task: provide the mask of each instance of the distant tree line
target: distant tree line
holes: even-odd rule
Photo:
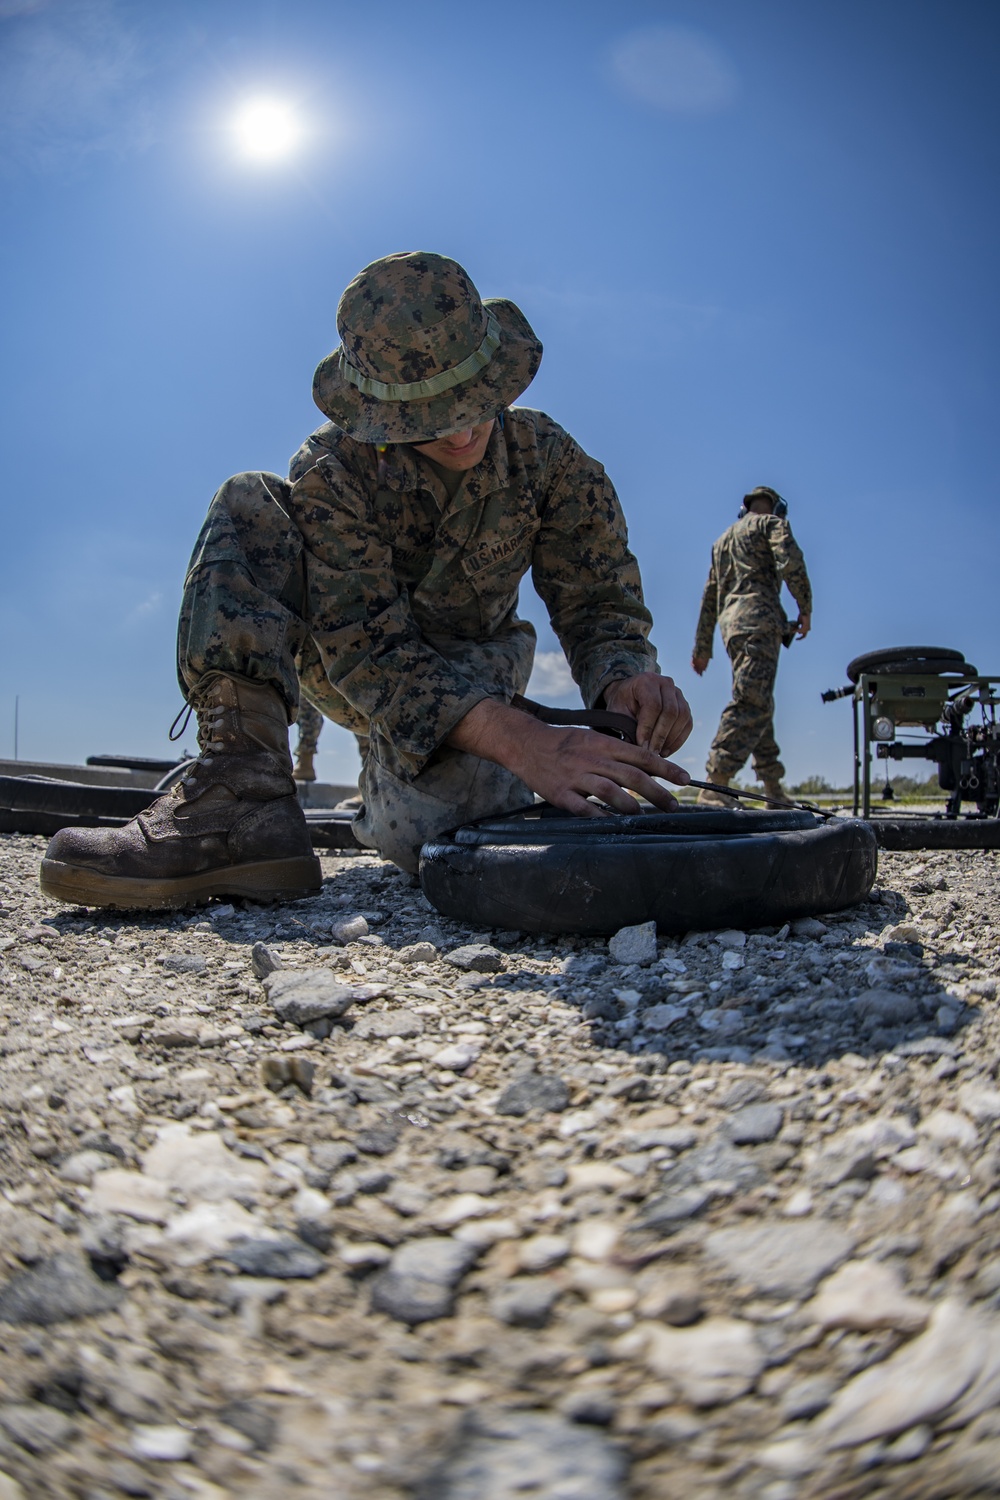
[[[924,780],[904,775],[896,775],[889,778],[895,797],[902,799],[920,797],[939,799],[944,795],[939,783],[937,773],[933,772]],[[811,776],[788,789],[794,794],[801,797],[824,795],[853,795],[853,786],[834,787],[824,776]],[[883,777],[873,767],[872,788],[884,786]]]

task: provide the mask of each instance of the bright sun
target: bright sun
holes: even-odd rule
[[[241,153],[248,158],[261,163],[273,162],[290,155],[300,143],[303,133],[302,125],[292,108],[278,99],[258,98],[245,102],[233,119],[233,132]]]

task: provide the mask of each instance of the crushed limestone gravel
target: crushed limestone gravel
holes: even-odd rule
[[[578,1500],[660,1500],[665,1494],[762,1500],[993,1495],[1000,1466],[1000,1057],[997,856],[990,852],[880,855],[879,887],[856,909],[782,928],[659,939],[640,927],[606,942],[471,931],[438,916],[411,881],[372,855],[326,857],[321,895],[279,907],[219,905],[188,914],[131,916],[52,906],[36,887],[42,839],[0,836],[0,1496],[14,1500],[241,1500],[389,1500],[576,1496]]]

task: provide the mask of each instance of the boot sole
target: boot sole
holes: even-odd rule
[[[177,878],[146,880],[110,875],[48,858],[41,862],[39,881],[42,893],[64,902],[86,907],[114,907],[122,909],[173,909],[202,904],[214,897],[240,897],[262,903],[288,900],[317,893],[322,887],[322,873],[319,859],[314,856],[242,864]]]

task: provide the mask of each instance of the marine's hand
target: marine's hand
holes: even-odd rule
[[[811,626],[811,614],[805,613],[800,613],[796,625],[796,638],[800,640],[804,639],[809,633]]]
[[[698,676],[703,675],[707,668],[709,663],[709,658],[695,655],[693,655],[691,661],[692,668]]]
[[[605,707],[614,712],[629,715],[637,721],[637,738],[639,746],[650,749],[660,755],[669,754],[684,743],[692,729],[692,714],[684,696],[671,678],[649,672],[613,683],[604,691]]]
[[[448,745],[505,766],[547,801],[578,816],[604,816],[606,812],[586,798],[597,797],[619,812],[635,814],[639,809],[635,797],[642,797],[664,811],[673,811],[677,800],[652,778],[657,777],[685,786],[690,778],[687,772],[649,749],[628,744],[592,730],[549,726],[494,700],[482,700],[459,723],[448,738]],[[624,711],[617,702],[613,711]]]

